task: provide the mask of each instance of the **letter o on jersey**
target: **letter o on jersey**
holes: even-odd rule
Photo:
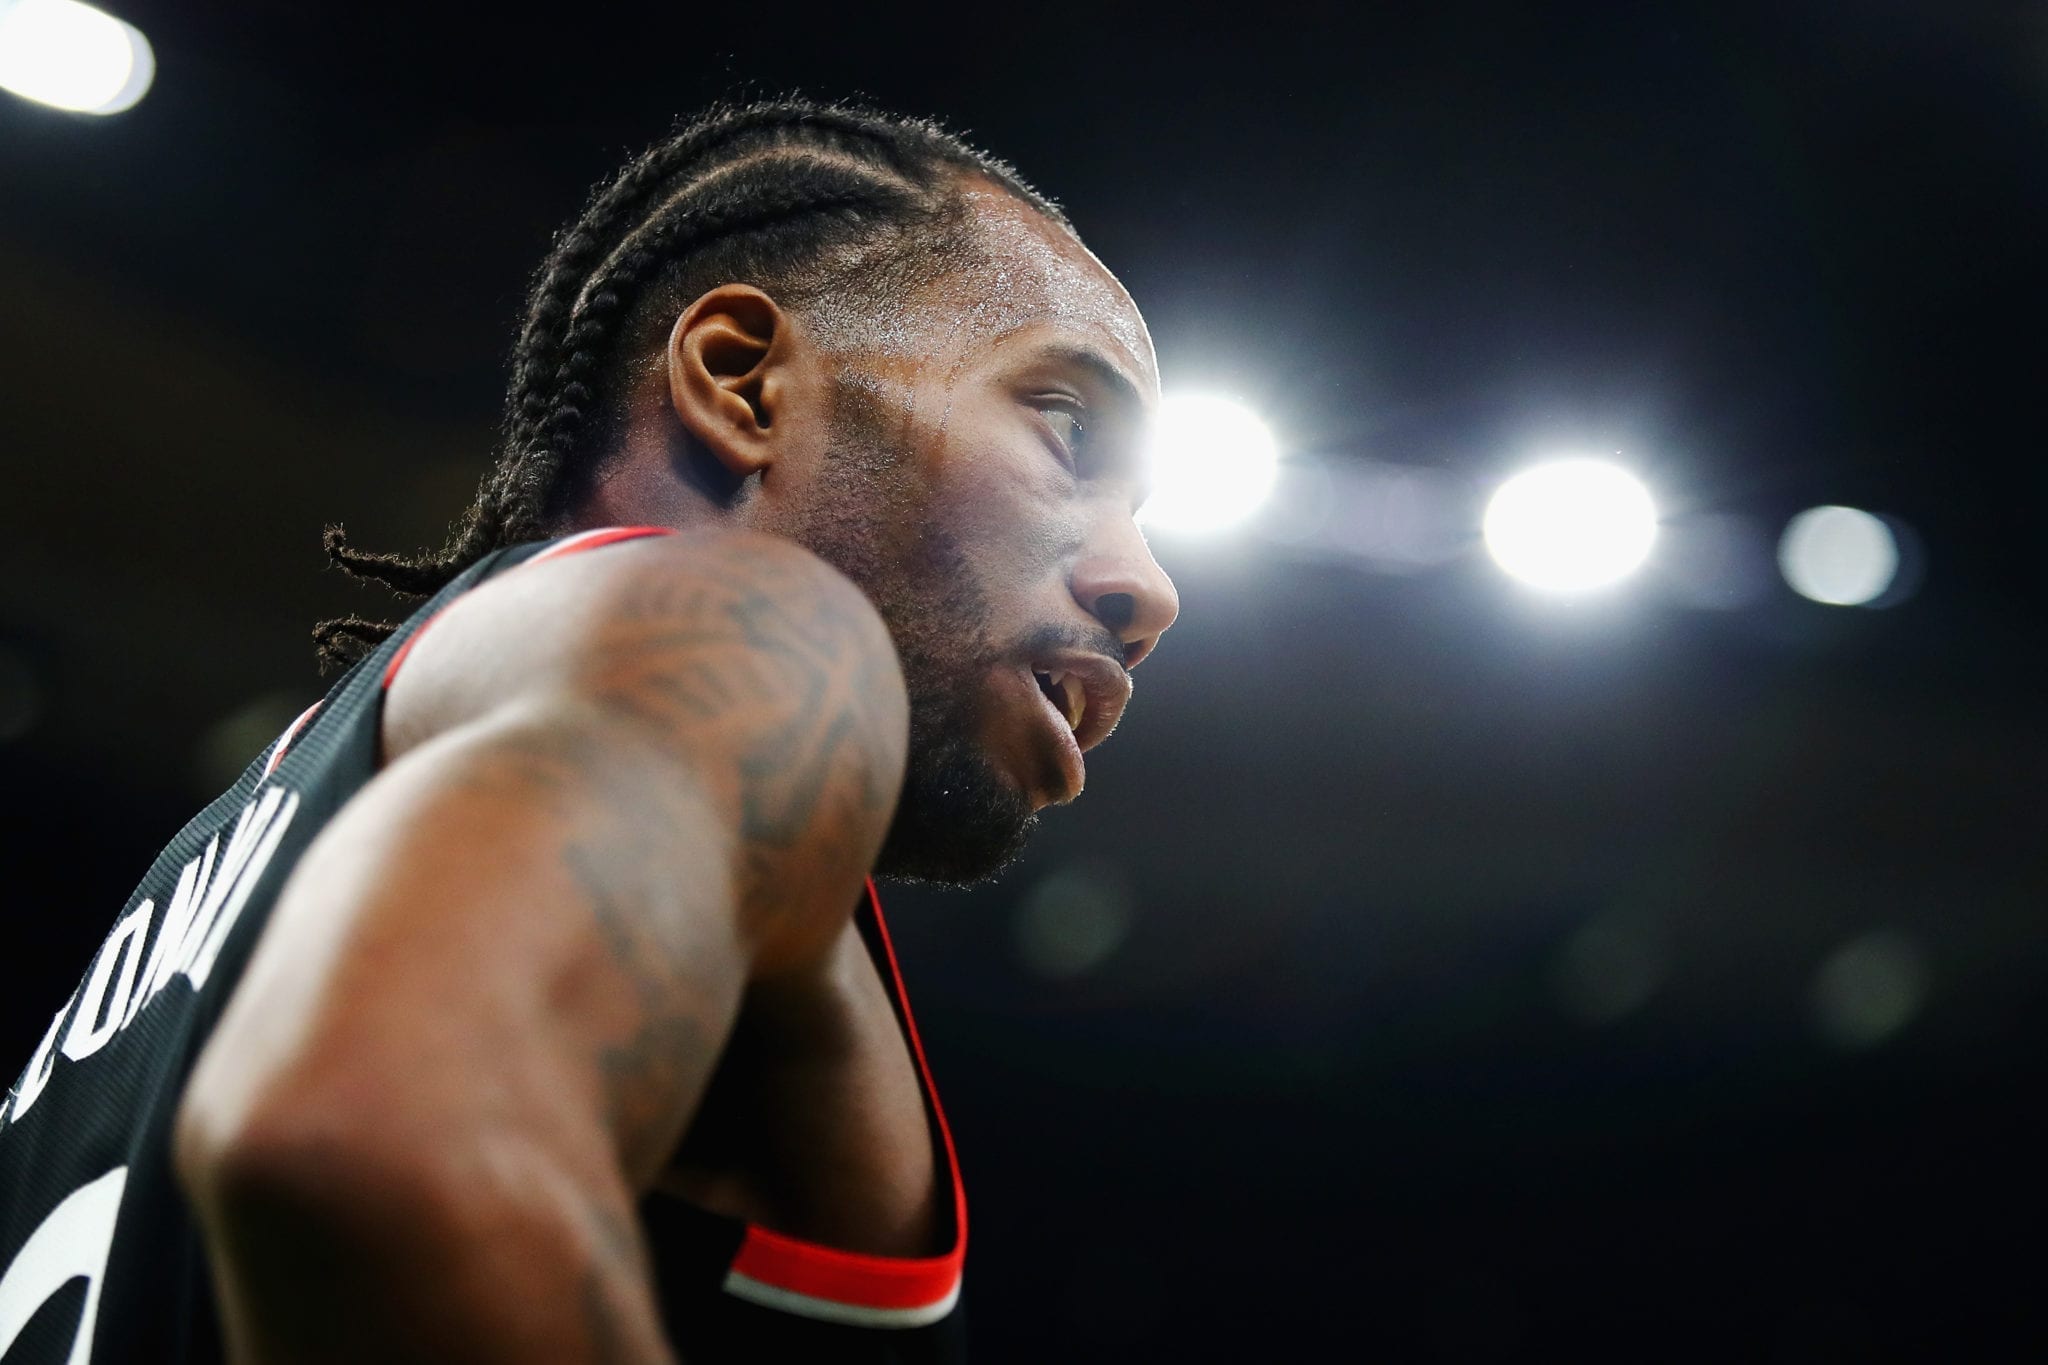
[[[146,900],[123,920],[104,944],[81,995],[61,1048],[64,1055],[77,1062],[97,1052],[121,1027],[135,983],[153,906]],[[113,980],[117,966],[119,971],[118,983]]]

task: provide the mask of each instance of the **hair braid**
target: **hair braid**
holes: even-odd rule
[[[715,283],[743,278],[797,298],[831,287],[858,287],[869,249],[935,251],[926,234],[899,231],[932,223],[955,202],[960,172],[991,180],[1062,225],[1066,218],[1005,164],[976,151],[936,124],[863,109],[789,101],[715,109],[636,157],[597,190],[583,214],[558,235],[535,279],[512,356],[499,455],[441,548],[411,556],[358,550],[339,525],[327,528],[322,542],[330,561],[355,577],[375,581],[402,597],[429,596],[493,549],[552,534],[579,473],[589,465],[596,430],[621,419],[620,359],[626,343]],[[313,632],[323,665],[346,664],[396,629],[396,625],[353,616],[321,623]],[[852,277],[833,270],[848,257],[856,262]]]
[[[524,501],[517,494],[533,482],[529,469],[538,432],[552,412],[548,381],[562,369],[561,353],[577,295],[583,291],[588,270],[601,258],[615,223],[700,148],[698,139],[682,136],[662,144],[636,159],[598,194],[588,210],[561,233],[541,267],[514,352],[503,438],[504,455],[488,474],[441,550],[413,556],[360,551],[348,544],[344,527],[330,525],[322,539],[328,560],[356,577],[376,581],[403,598],[429,596],[494,547],[538,534],[537,518],[516,516]],[[324,666],[343,664],[396,629],[396,624],[352,617],[316,626],[316,646]]]
[[[554,475],[573,458],[596,399],[597,375],[607,359],[624,298],[646,282],[648,271],[670,253],[694,249],[714,239],[800,214],[876,206],[885,196],[872,187],[858,186],[821,194],[795,192],[710,209],[656,223],[641,241],[622,251],[594,279],[561,346],[563,355],[546,404],[546,414],[534,432],[531,451],[522,472],[542,477],[550,490],[564,486]],[[539,534],[541,526],[506,526],[508,533]],[[536,499],[533,510],[542,514],[557,510]]]

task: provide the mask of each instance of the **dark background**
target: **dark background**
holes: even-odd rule
[[[512,323],[550,232],[624,155],[709,98],[800,89],[945,116],[1057,195],[1149,314],[1170,390],[1222,386],[1263,411],[1299,467],[1418,466],[1478,492],[1536,453],[1617,451],[1657,489],[1671,535],[1703,522],[1746,529],[1757,566],[1792,512],[1832,501],[1888,512],[1914,532],[1919,589],[1885,611],[1819,607],[1780,584],[1709,611],[1649,573],[1597,598],[1562,604],[1517,588],[1471,543],[1421,572],[1292,551],[1273,533],[1155,539],[1185,607],[1078,808],[1052,818],[1025,867],[968,896],[898,892],[894,922],[968,1172],[975,1218],[970,1300],[980,1360],[1924,1360],[2016,1355],[2040,1325],[2036,1089],[2043,1059],[2042,652],[2044,213],[2048,203],[2048,13],[2039,4],[1439,5],[1342,17],[1289,7],[782,11],[598,5],[525,11],[151,1],[112,6],[155,42],[158,83],[129,114],[86,120],[0,97],[0,955],[0,1071],[15,1073],[160,842],[320,688],[305,629],[335,608],[384,609],[321,567],[319,527],[343,519],[365,545],[435,541],[488,457]]]

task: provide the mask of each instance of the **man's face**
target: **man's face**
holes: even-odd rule
[[[1075,239],[1008,196],[990,192],[973,198],[985,257],[934,285],[935,299],[844,359],[836,381],[832,435],[783,528],[860,583],[893,631],[911,696],[911,753],[897,816],[877,869],[882,874],[960,884],[991,876],[1020,852],[1039,810],[1079,795],[1086,751],[1110,732],[1129,694],[1128,669],[1150,650],[1178,609],[1174,591],[1132,519],[1144,492],[1141,435],[1157,396],[1156,364],[1143,322],[1123,288]]]

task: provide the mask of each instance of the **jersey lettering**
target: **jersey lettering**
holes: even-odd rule
[[[144,967],[140,965],[156,905],[147,898],[120,921],[100,950],[86,982],[56,1018],[0,1114],[0,1128],[20,1120],[47,1086],[59,1051],[74,1061],[83,1061],[108,1044],[175,975],[185,974],[195,991],[203,987],[228,936],[276,852],[299,807],[298,793],[272,785],[240,812],[222,850],[218,834],[182,868]]]
[[[173,1149],[179,1100],[212,1021],[305,841],[377,777],[381,688],[406,634],[333,689],[320,709],[248,768],[234,787],[176,835],[120,910],[11,1091],[0,1092],[0,1365],[27,1365],[29,1352],[71,1365],[191,1365],[218,1358],[222,1334],[212,1274],[176,1175]],[[647,1205],[645,1233],[681,1353],[692,1360],[957,1361],[958,1290],[965,1224],[957,1171],[876,905],[861,911],[861,935],[897,1008],[952,1181],[957,1239],[946,1256],[906,1260],[844,1254],[669,1200]],[[414,615],[423,622],[477,582],[522,563],[643,533],[612,529],[485,559]],[[123,1037],[156,1000],[157,1014]]]
[[[87,1282],[86,1297],[66,1365],[89,1365],[100,1295],[128,1169],[123,1165],[69,1194],[36,1228],[0,1276],[0,1358],[4,1358],[34,1313],[64,1286],[82,1276]]]
[[[102,1047],[120,1028],[132,992],[153,907],[147,900],[122,920],[99,953],[72,1017],[61,1051],[74,1061],[84,1060]],[[118,963],[120,975],[111,1000],[107,993]]]
[[[296,793],[274,785],[240,815],[222,859],[222,870],[215,878],[187,934],[179,969],[189,977],[195,990],[202,988],[226,939],[289,826],[300,802]]]
[[[68,1003],[55,1014],[43,1039],[33,1054],[21,1079],[9,1097],[9,1105],[4,1118],[8,1124],[18,1119],[35,1101],[47,1084],[55,1064],[55,1048],[62,1025],[72,1006]]]

